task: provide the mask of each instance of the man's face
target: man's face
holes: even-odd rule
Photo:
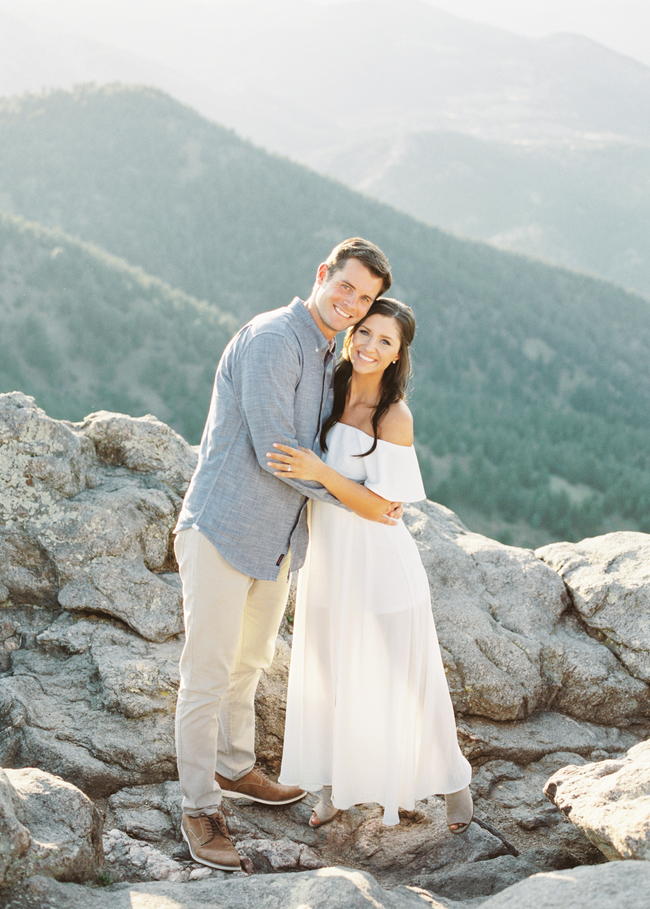
[[[331,339],[339,332],[345,330],[365,316],[372,303],[381,292],[383,284],[382,279],[374,274],[356,258],[348,258],[342,268],[327,276],[327,267],[324,262],[319,268],[316,282],[318,286],[316,292],[311,295],[308,308],[323,333]]]

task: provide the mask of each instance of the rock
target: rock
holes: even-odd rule
[[[160,784],[125,788],[114,794],[108,799],[107,816],[114,825],[136,838],[150,842],[157,842],[180,839],[181,807],[181,794],[179,782],[170,781]]]
[[[79,427],[81,434],[92,441],[101,461],[137,472],[154,474],[165,482],[180,496],[184,495],[197,463],[198,455],[178,433],[152,415],[135,418],[129,416],[102,411],[88,415]]]
[[[187,883],[155,882],[128,885],[120,884],[97,890],[72,884],[62,884],[43,877],[35,877],[19,890],[13,889],[6,894],[5,909],[145,909],[209,909],[240,909],[244,906],[254,906],[258,909],[285,909],[289,906],[308,906],[312,909],[404,909],[460,909],[463,904],[447,899],[440,900],[415,888],[399,887],[391,891],[385,890],[368,874],[339,867],[299,873],[278,874],[271,876],[247,876],[240,872],[230,875],[228,880],[211,878]]]
[[[147,843],[135,839],[120,830],[112,829],[103,835],[104,854],[106,866],[105,875],[114,881],[150,881],[167,880],[177,882],[186,882],[192,880],[198,880],[211,876],[212,870],[205,866],[193,863],[189,867],[172,859]]]
[[[149,641],[162,642],[182,632],[182,591],[179,585],[167,582],[162,578],[151,574],[140,559],[108,556],[96,556],[86,570],[79,572],[73,581],[62,588],[58,596],[59,604],[70,611],[105,613],[120,619]]]
[[[452,836],[447,827],[443,800],[435,797],[416,803],[415,811],[400,811],[400,825],[389,827],[382,825],[382,809],[375,805],[359,805],[344,812],[328,825],[316,830],[309,827],[308,820],[318,796],[310,794],[303,800],[280,809],[274,809],[241,800],[224,800],[224,807],[230,832],[237,849],[242,843],[256,870],[270,870],[264,855],[268,841],[277,843],[289,840],[297,847],[307,846],[310,851],[281,849],[279,861],[288,861],[292,870],[299,870],[305,855],[313,853],[323,865],[332,866],[344,859],[349,866],[371,873],[384,887],[394,887],[406,882],[429,889],[427,882],[435,873],[451,864],[486,863],[495,857],[507,854],[508,848],[500,838],[478,824],[473,824],[465,836]],[[263,841],[261,852],[251,853],[253,841]]]
[[[527,765],[555,752],[568,751],[589,758],[596,750],[604,750],[607,755],[614,754],[618,755],[639,742],[640,736],[635,731],[582,722],[553,711],[541,711],[520,722],[497,723],[474,717],[460,718],[458,725],[459,740],[464,752],[470,761],[483,761],[487,758],[514,761],[521,765]]]
[[[237,840],[237,850],[244,864],[244,859],[248,859],[249,864],[246,870],[267,873],[310,870],[326,867],[326,864],[313,849],[303,844],[296,843],[287,837],[276,840],[260,838]]]
[[[107,796],[121,788],[175,779],[174,713],[179,676],[178,664],[182,641],[175,639],[159,644],[148,642],[106,618],[77,618],[63,612],[33,638],[33,644],[11,651],[12,674],[0,678],[0,764],[18,766],[42,766],[76,783],[94,798]],[[271,689],[262,688],[268,717],[283,715],[285,685],[281,690],[276,678],[286,673],[286,644],[279,639],[277,662],[270,667]],[[263,722],[258,731],[259,753],[279,756],[281,746],[275,730],[267,733]],[[20,617],[14,617],[19,636],[24,637]]]
[[[267,671],[262,674],[255,698],[256,714],[255,745],[257,758],[268,767],[271,772],[279,775],[286,713],[286,697],[291,650],[289,645],[279,636],[276,641],[274,661]]]
[[[175,775],[174,715],[180,645],[176,640],[155,646],[104,618],[76,618],[63,613],[35,638],[34,647],[24,647],[12,653],[13,674],[0,678],[0,702],[4,703],[0,720],[0,763],[27,766],[37,764],[76,783],[94,798],[106,795],[124,786],[167,779]]]
[[[636,745],[620,760],[607,760],[580,766],[570,765],[556,772],[549,780],[544,789],[545,793],[563,813],[609,860],[624,859],[650,860],[650,740]]]
[[[200,884],[216,885],[223,875],[216,871],[206,882],[190,881],[196,868],[179,837],[180,794],[177,782],[173,729],[182,633],[181,596],[170,536],[197,455],[180,437],[153,418],[97,413],[77,425],[52,420],[22,394],[0,395],[0,765],[39,766],[73,781],[94,797],[106,799],[107,845],[116,876],[123,881],[168,876],[165,888],[185,884],[199,901]],[[530,874],[600,860],[600,855],[576,827],[543,799],[542,784],[564,764],[616,759],[650,733],[650,688],[644,672],[647,637],[642,610],[615,609],[611,583],[598,548],[594,559],[604,580],[586,590],[583,603],[546,559],[469,532],[453,513],[431,502],[407,507],[405,519],[418,544],[431,585],[434,610],[463,750],[475,765],[476,822],[464,838],[449,835],[442,800],[434,797],[403,813],[399,827],[383,828],[378,806],[358,805],[320,831],[306,825],[315,796],[278,810],[235,800],[223,806],[246,869],[264,873],[269,885],[290,870],[294,881],[308,872],[322,876],[342,861],[386,886],[412,885],[430,889],[446,901],[462,898],[467,907]],[[273,773],[280,768],[292,611],[288,608],[271,669],[263,675],[257,694],[256,754]],[[626,554],[617,556],[618,597],[630,577],[637,596],[645,596],[643,575],[630,540]],[[22,849],[21,828],[14,825],[8,838],[13,851]],[[584,541],[580,564],[586,570],[591,541]],[[46,890],[33,880],[22,897]],[[84,890],[88,906],[102,894]]]
[[[93,878],[103,861],[101,837],[101,818],[91,801],[73,785],[40,770],[30,769],[0,771],[0,886],[11,885],[37,874],[46,874],[63,881],[81,881]]]
[[[623,861],[604,865],[579,867],[565,871],[537,874],[505,890],[481,904],[481,909],[556,909],[561,906],[570,909],[640,909],[647,909],[650,890],[650,863],[645,862]]]
[[[578,754],[556,753],[524,766],[504,760],[488,761],[475,771],[472,786],[477,816],[496,828],[501,836],[520,853],[516,862],[509,862],[509,868],[499,868],[495,859],[489,872],[486,867],[483,884],[491,874],[495,882],[494,889],[481,891],[486,896],[525,876],[520,869],[530,867],[527,874],[601,862],[603,858],[599,852],[570,821],[545,798],[543,788],[551,773],[570,762],[587,763]],[[433,888],[438,892],[448,892],[437,882]],[[498,860],[502,866],[505,860]]]
[[[626,669],[606,645],[590,636],[572,605],[565,586],[558,574],[530,551],[508,547],[469,531],[451,511],[428,501],[418,509],[407,505],[405,519],[417,543],[429,578],[435,617],[454,706],[459,714],[501,722],[523,720],[537,711],[555,710],[578,719],[609,726],[625,725],[650,717],[650,687]]]
[[[58,604],[74,611],[107,613],[125,622],[149,640],[162,641],[182,632],[182,607],[180,589],[155,575],[169,560],[170,536],[180,506],[179,487],[196,459],[189,446],[163,424],[106,414],[90,419],[80,427],[51,419],[26,396],[16,393],[0,396],[0,583],[13,604]],[[134,463],[139,471],[107,466],[96,454],[92,438],[97,434],[99,450],[106,453],[108,445],[105,435],[111,425],[119,432],[113,461]],[[169,459],[154,454],[157,446],[170,445]]]
[[[650,534],[618,532],[586,540],[578,544],[562,543],[551,544],[537,551],[539,558],[556,570],[566,583],[576,610],[590,632],[607,646],[625,666],[631,675],[646,683],[650,683]]]

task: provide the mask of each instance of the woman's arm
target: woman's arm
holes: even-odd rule
[[[304,480],[314,480],[320,483],[341,502],[361,517],[377,521],[390,507],[399,504],[390,502],[358,483],[343,476],[323,462],[313,451],[301,447],[297,450],[285,445],[274,443],[275,451],[266,455],[274,460],[268,462],[269,467],[276,468],[273,473],[279,477],[285,477],[288,472],[294,478]]]

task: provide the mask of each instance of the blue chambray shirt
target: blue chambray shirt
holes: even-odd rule
[[[229,342],[218,365],[208,417],[201,441],[198,464],[185,497],[175,532],[192,527],[205,535],[232,566],[251,577],[262,580],[276,580],[284,557],[291,550],[290,571],[303,566],[308,540],[306,513],[307,497],[340,504],[319,483],[276,478],[266,463],[274,442],[320,450],[318,437],[321,424],[331,411],[334,351],[302,301],[296,297],[289,306],[256,316]]]

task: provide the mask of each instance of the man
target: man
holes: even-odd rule
[[[183,587],[186,640],[180,663],[181,678],[176,715],[176,746],[183,801],[182,831],[194,860],[222,870],[239,870],[240,863],[220,809],[222,795],[248,798],[272,805],[288,804],[305,796],[302,790],[272,782],[254,762],[254,696],[262,670],[270,665],[288,591],[288,573],[303,566],[307,543],[306,497],[336,502],[320,484],[275,477],[266,459],[273,442],[318,449],[320,423],[330,414],[335,335],[363,318],[373,301],[391,286],[390,266],[382,252],[370,242],[355,237],[338,245],[319,267],[313,289],[306,303],[295,297],[290,306],[254,317],[229,343],[218,365],[208,419],[202,437],[198,464],[187,493],[177,526],[175,546]]]

